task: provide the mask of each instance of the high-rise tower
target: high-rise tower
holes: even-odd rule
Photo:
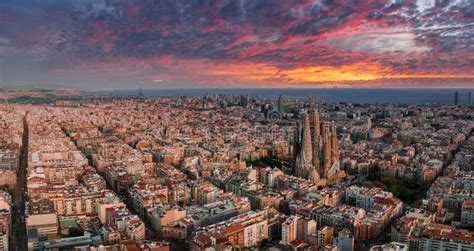
[[[284,108],[284,103],[282,95],[280,95],[278,99],[277,106],[278,111],[281,115],[282,114],[286,111],[284,111],[285,106]]]
[[[459,95],[458,91],[455,91],[454,94],[454,105],[458,105],[459,103]]]
[[[467,103],[467,105],[471,106],[473,104],[472,101],[472,92],[468,92]]]
[[[248,95],[241,95],[240,98],[240,106],[245,107],[249,106],[248,105],[249,98]]]

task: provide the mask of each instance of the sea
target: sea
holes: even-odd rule
[[[406,89],[396,88],[386,89],[337,88],[319,89],[278,89],[280,88],[270,89],[266,88],[264,89],[147,89],[142,90],[143,96],[148,97],[157,97],[161,96],[165,97],[176,96],[194,97],[208,95],[220,94],[225,95],[248,95],[252,97],[270,98],[275,99],[281,95],[285,98],[294,98],[298,99],[311,97],[316,101],[332,102],[339,103],[343,102],[352,103],[375,104],[389,103],[402,104],[453,104],[455,91],[459,92],[459,104],[463,104],[467,103],[469,92],[474,92],[474,89],[412,89],[414,88]],[[119,90],[107,91],[110,96],[123,97],[138,96],[139,90]]]

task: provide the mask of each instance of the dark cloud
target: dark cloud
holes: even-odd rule
[[[112,61],[123,62],[133,60],[141,63],[151,76],[154,71],[160,73],[174,64],[162,64],[171,57],[173,62],[187,61],[236,64],[244,62],[262,64],[282,70],[316,66],[339,67],[356,63],[378,64],[380,75],[437,74],[469,74],[473,71],[474,49],[474,1],[436,1],[433,5],[421,6],[414,1],[356,0],[324,0],[320,1],[300,0],[163,0],[159,1],[93,0],[76,1],[46,0],[41,1],[3,0],[0,4],[0,54],[3,68],[11,71],[2,71],[0,82],[22,81],[13,75],[27,67],[47,79],[46,69],[54,74],[58,69],[73,69],[80,63],[88,62],[92,65]],[[24,81],[34,81],[31,77]]]

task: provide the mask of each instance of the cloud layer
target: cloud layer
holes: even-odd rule
[[[373,85],[390,86],[394,81],[399,86],[439,86],[445,82],[457,86],[474,86],[474,0],[438,1],[320,0],[150,0],[136,1],[114,0],[67,1],[59,0],[28,1],[22,0],[2,0],[0,4],[0,83],[55,83],[87,88],[151,88],[281,86],[301,87]]]

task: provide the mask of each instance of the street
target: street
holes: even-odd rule
[[[27,182],[28,148],[28,138],[29,132],[27,122],[27,117],[28,113],[27,112],[23,119],[23,126],[24,126],[21,150],[19,164],[19,168],[17,172],[17,186],[13,192],[12,222],[12,233],[10,245],[10,250],[27,250],[27,239],[25,217],[25,206],[26,196],[25,194],[27,186]]]

